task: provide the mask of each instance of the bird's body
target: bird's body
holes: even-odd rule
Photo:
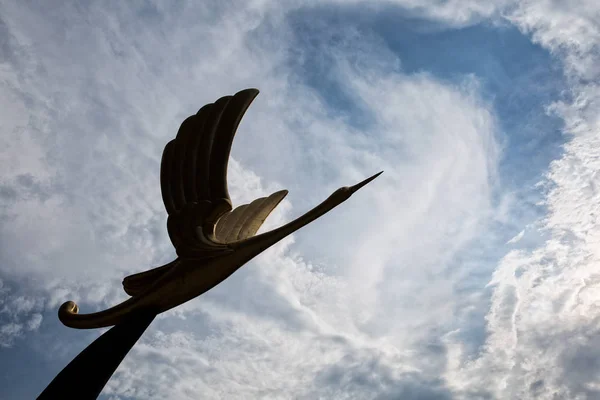
[[[148,311],[158,314],[188,301],[204,293],[223,281],[258,254],[292,233],[323,215],[347,199],[360,188],[375,178],[378,174],[354,186],[341,188],[336,191],[325,201],[302,216],[281,227],[259,235],[255,235],[268,215],[288,193],[284,190],[233,209],[227,190],[227,162],[234,134],[245,111],[258,93],[257,89],[248,89],[231,96],[226,96],[204,107],[196,114],[183,122],[175,140],[169,142],[165,148],[161,165],[161,188],[164,202],[168,213],[167,228],[178,255],[177,259],[163,266],[124,278],[124,290],[132,297],[120,304],[106,310],[89,314],[78,314],[78,306],[72,301],[64,303],[59,310],[59,318],[67,326],[84,329],[104,327],[119,324],[131,315],[139,311]]]

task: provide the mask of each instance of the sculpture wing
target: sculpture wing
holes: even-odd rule
[[[169,142],[164,149],[161,165],[161,190],[164,203],[168,214],[167,227],[170,238],[179,256],[199,258],[214,256],[231,251],[226,243],[254,235],[264,220],[285,195],[283,191],[239,207],[233,210],[227,184],[227,168],[232,142],[238,126],[245,112],[258,93],[257,89],[246,89],[233,95],[220,98],[215,103],[204,106],[194,115],[187,118],[182,124],[175,139]]]
[[[258,93],[257,89],[246,89],[232,96],[226,96],[201,108],[198,113],[187,118],[181,125],[175,139],[167,144],[163,152],[160,175],[162,196],[168,215],[167,225],[169,236],[179,256],[199,259],[217,256],[233,251],[226,244],[255,235],[266,218],[288,192],[284,190],[233,209],[227,187],[227,166],[232,143],[237,128],[245,112]],[[123,282],[124,290],[132,296],[139,295],[177,264],[176,260],[166,265],[126,277]]]
[[[288,192],[287,190],[283,190],[274,193],[267,197],[259,198],[250,203],[239,206],[222,216],[218,221],[215,228],[215,235],[218,241],[224,243],[230,243],[248,238],[255,235],[273,209],[281,202]]]
[[[177,259],[162,266],[138,273],[130,275],[124,278],[123,282],[122,282],[124,290],[128,295],[133,296],[141,294],[173,267],[177,265],[178,261]]]

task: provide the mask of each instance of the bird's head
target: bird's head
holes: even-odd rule
[[[334,203],[339,204],[347,200],[353,194],[361,188],[379,176],[384,171],[382,171],[370,177],[355,185],[351,186],[345,186],[338,189],[329,197],[334,201]]]

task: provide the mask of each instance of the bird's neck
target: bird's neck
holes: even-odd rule
[[[341,202],[333,201],[332,196],[308,212],[292,221],[280,227],[245,240],[241,242],[237,245],[242,252],[247,253],[248,260],[254,257],[296,231],[312,222],[325,214],[337,206]]]

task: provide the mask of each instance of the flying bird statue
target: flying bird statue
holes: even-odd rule
[[[232,142],[241,118],[258,93],[257,89],[246,89],[232,96],[226,96],[201,108],[197,114],[189,117],[182,123],[175,139],[168,143],[163,152],[160,175],[162,196],[168,215],[167,226],[169,236],[179,257],[166,265],[126,277],[123,282],[124,291],[132,297],[120,304],[106,310],[89,314],[78,314],[78,307],[72,300],[65,303],[59,308],[59,318],[66,326],[83,329],[96,328],[116,325],[138,310],[150,310],[156,314],[166,311],[198,296],[219,284],[252,258],[297,230],[315,220],[346,200],[359,189],[377,177],[381,172],[354,186],[340,188],[318,206],[291,222],[271,231],[256,235],[266,218],[289,192],[283,190],[234,208],[229,197],[227,182],[227,166]]]
[[[228,191],[227,168],[231,145],[238,126],[245,112],[258,93],[258,89],[245,89],[233,95],[220,98],[213,104],[208,104],[182,123],[175,139],[167,143],[162,156],[160,176],[162,196],[168,215],[167,230],[178,257],[166,265],[126,277],[123,282],[124,289],[131,297],[122,303],[103,311],[87,314],[78,314],[78,307],[72,300],[65,303],[59,308],[59,318],[65,326],[83,329],[106,327],[118,324],[139,310],[147,310],[157,314],[166,311],[198,296],[219,284],[247,262],[282,239],[325,214],[346,200],[359,189],[377,177],[381,172],[354,186],[340,188],[320,204],[300,217],[274,230],[256,235],[266,218],[287,194],[286,189],[233,208]]]
[[[160,176],[162,196],[168,214],[167,227],[169,236],[176,250],[177,258],[166,265],[126,277],[123,281],[124,291],[132,297],[121,303],[103,311],[87,314],[79,314],[77,305],[70,300],[59,307],[58,318],[68,327],[86,329],[114,326],[99,337],[70,362],[54,379],[39,396],[40,400],[62,398],[95,399],[126,355],[157,315],[201,295],[223,281],[247,262],[282,239],[325,214],[346,200],[359,189],[377,177],[381,172],[354,186],[340,188],[320,204],[300,217],[274,230],[256,235],[266,218],[289,192],[283,190],[234,208],[229,197],[227,182],[227,166],[233,138],[243,115],[258,93],[257,89],[246,89],[232,96],[225,96],[205,106],[182,123],[175,139],[167,143],[162,156]]]

